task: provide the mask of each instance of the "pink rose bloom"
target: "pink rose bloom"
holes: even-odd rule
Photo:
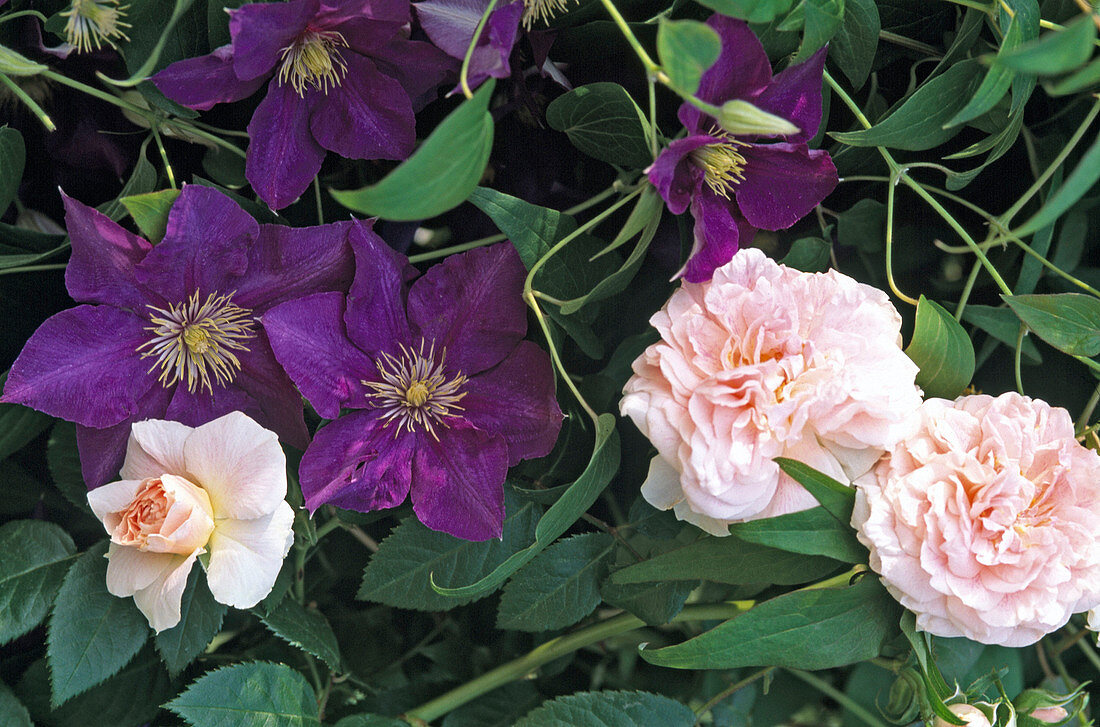
[[[745,249],[718,270],[707,283],[683,283],[651,321],[662,336],[633,363],[634,376],[627,382],[620,407],[658,449],[641,492],[648,502],[716,535],[726,535],[730,523],[784,514],[817,506],[817,501],[772,461],[779,456],[797,459],[843,482],[867,472],[880,455],[912,430],[921,395],[913,383],[918,367],[899,349],[901,318],[882,292],[837,272],[809,275],[773,262],[757,249]]]
[[[239,608],[251,608],[269,593],[293,540],[293,511],[285,499],[287,488],[285,457],[274,432],[265,429],[241,412],[233,412],[194,429],[173,421],[149,420],[133,423],[120,480],[88,492],[90,506],[110,535],[107,588],[114,596],[131,597],[157,633],[179,623],[182,594],[191,568],[200,555],[208,554],[205,564],[209,589],[217,601]]]
[[[1068,412],[1011,392],[995,398],[985,395],[959,397],[955,402],[932,398],[922,405],[920,430],[898,446],[859,484],[852,522],[871,554],[870,564],[893,595],[916,615],[916,626],[930,633],[1013,647],[1026,646],[1064,625],[1073,613],[1100,606],[1100,456],[1077,443]]]

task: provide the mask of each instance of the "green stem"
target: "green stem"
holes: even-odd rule
[[[652,59],[633,33],[625,19],[611,0],[601,0],[601,2],[627,41],[633,49],[645,68],[647,74],[653,77],[664,75],[659,65]]]
[[[506,240],[507,236],[503,234],[498,234],[456,245],[445,247],[419,254],[409,256],[409,262],[414,264],[428,261],[479,247]]]
[[[787,669],[788,673],[805,682],[814,688],[833,699],[859,719],[872,727],[886,727],[884,723],[877,718],[861,705],[857,703],[848,696],[812,673],[795,669]]]
[[[34,10],[25,10],[7,14],[0,18],[0,23],[2,23],[22,17],[27,16],[33,16],[39,19],[42,23],[46,23],[48,19],[46,16],[39,12]]]
[[[497,667],[433,700],[407,712],[404,716],[407,721],[418,720],[429,722],[504,684],[526,677],[541,666],[585,647],[616,636],[646,627],[642,620],[630,614],[623,613],[574,632],[547,641],[524,656]],[[746,609],[736,604],[687,605],[671,622],[714,620],[725,620],[741,614]]]
[[[167,153],[159,132],[155,124],[151,126],[151,132],[154,138],[164,166],[168,182],[172,189],[177,189],[175,178]]]
[[[532,310],[547,342],[550,354],[555,367],[571,392],[593,422],[594,426],[598,426],[598,415],[587,402],[568,373],[553,342],[552,335],[545,317],[534,296],[534,291],[524,291],[524,300]]]
[[[978,276],[981,270],[980,264],[975,262],[972,266],[966,282],[960,296],[958,304],[955,313],[955,319],[961,322],[964,311],[974,287]]]
[[[892,267],[893,237],[893,226],[897,179],[892,178],[887,187],[885,243],[885,261],[887,281],[890,288],[898,298],[913,306],[917,306],[919,302],[905,294],[898,288],[894,279]]]
[[[480,18],[464,56],[460,71],[460,85],[465,96],[468,99],[473,97],[473,93],[468,83],[468,73],[473,53],[475,49],[487,22],[489,16],[492,12],[497,4],[497,0],[490,0]]]
[[[1098,656],[1095,650],[1087,643],[1087,639],[1083,639],[1077,642],[1077,645],[1087,659],[1100,671],[1100,656]]]
[[[312,185],[314,190],[318,225],[325,225],[323,212],[322,197],[319,184],[319,177],[315,175]]]
[[[56,130],[56,126],[52,120],[36,101],[8,76],[0,73],[0,80],[12,93],[16,95],[39,120],[48,131],[52,132]]]
[[[1100,403],[1100,385],[1098,385],[1093,392],[1086,404],[1081,414],[1078,418],[1075,424],[1075,430],[1079,432],[1085,430],[1092,415],[1098,403]]]
[[[768,675],[778,667],[771,666],[760,670],[742,679],[723,690],[710,699],[699,708],[695,710],[697,725],[700,718],[706,714],[716,705],[728,698],[741,689],[762,677]]]
[[[57,270],[63,269],[67,267],[67,263],[57,263],[55,264],[50,264],[32,265],[0,269],[0,275],[16,274],[18,273]]]
[[[1022,345],[1027,328],[1022,322],[1019,326],[1018,334],[1014,351],[1014,372],[1017,390],[1021,396],[1025,395],[1022,379],[1022,372],[1021,368],[1022,358]]]

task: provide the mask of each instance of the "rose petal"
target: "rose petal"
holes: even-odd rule
[[[146,588],[158,580],[164,577],[165,573],[178,565],[183,558],[170,553],[150,553],[131,546],[123,546],[111,542],[108,552],[108,566],[106,578],[107,589],[113,595],[120,597],[131,597],[135,592]]]
[[[183,445],[193,428],[174,421],[151,419],[135,422],[132,426],[131,435],[127,444],[125,462],[120,473],[123,478],[133,480],[159,477],[166,473],[187,473]]]
[[[419,432],[413,458],[412,504],[418,519],[427,527],[469,540],[479,541],[501,537],[505,512],[503,486],[507,471],[508,452],[503,437],[471,428],[452,427],[441,433],[439,441]]]
[[[646,479],[641,487],[641,494],[646,501],[655,508],[661,510],[667,510],[684,500],[684,496],[680,480],[680,473],[659,456],[655,456],[651,460]]]
[[[72,245],[72,252],[65,274],[66,288],[75,301],[91,303],[102,303],[125,308],[142,309],[147,301],[147,293],[140,288],[135,278],[134,269],[152,248],[150,243],[126,230],[100,212],[69,197],[62,192],[66,213],[66,226]]]
[[[109,534],[113,533],[113,528],[116,523],[107,523],[108,516],[121,512],[127,508],[142,485],[142,478],[132,478],[109,483],[88,492],[88,501],[91,509],[96,518],[103,522]]]
[[[748,222],[757,228],[777,230],[789,227],[806,215],[834,189],[838,182],[837,170],[827,152],[820,150],[810,150],[803,144],[776,143],[764,145],[750,145],[740,150],[746,160],[744,180],[737,185],[735,192],[738,206]]]
[[[207,576],[210,592],[218,602],[242,609],[251,608],[270,593],[294,538],[292,529],[294,512],[288,503],[280,501],[272,512],[259,518],[242,520],[230,519],[218,522],[208,544],[210,554]]]
[[[201,549],[187,555],[170,555],[172,562],[168,564],[155,581],[148,586],[134,593],[134,601],[138,608],[146,617],[154,631],[159,632],[177,625],[181,617],[181,602],[190,571]]]
[[[273,81],[268,87],[268,93],[255,111],[247,128],[250,140],[246,161],[245,175],[259,197],[274,209],[281,209],[296,200],[307,188],[320,169],[326,153],[314,138],[309,127],[311,94],[302,99],[290,84],[283,85]]]
[[[208,55],[176,61],[149,79],[165,96],[176,102],[193,109],[205,111],[220,103],[233,102],[247,98],[257,91],[266,80],[262,74],[250,80],[241,80],[234,71],[232,46],[226,45],[218,48]]]

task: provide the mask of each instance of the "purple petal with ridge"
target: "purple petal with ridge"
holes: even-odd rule
[[[402,86],[411,100],[413,110],[417,112],[437,97],[436,89],[449,76],[453,77],[458,71],[459,63],[429,42],[407,40],[403,37],[399,36],[394,38],[383,48],[373,55],[373,60],[377,68],[386,75],[397,80]]]
[[[233,49],[233,67],[236,74],[241,80],[250,80],[265,75],[280,63],[284,51],[307,26],[320,9],[319,0],[293,0],[289,2],[250,3],[230,11],[229,27]]]
[[[558,438],[563,416],[555,395],[553,372],[548,354],[531,341],[521,341],[514,351],[495,367],[468,380],[464,388],[466,395],[461,401],[465,419],[478,428],[504,437],[508,452],[508,466],[512,466],[522,460],[544,456],[550,452]]]
[[[822,114],[822,79],[827,48],[823,47],[802,63],[788,68],[775,76],[771,84],[755,99],[754,106],[791,121],[800,128],[801,132],[783,139],[792,143],[809,141],[817,132]]]
[[[66,213],[66,227],[71,240],[72,252],[65,274],[66,288],[75,301],[91,303],[102,303],[140,311],[149,300],[148,293],[138,283],[135,277],[135,268],[153,247],[150,243],[126,230],[102,213],[69,197],[62,192]]]
[[[137,280],[173,303],[184,302],[197,291],[202,299],[211,294],[226,294],[236,289],[238,277],[246,271],[248,249],[254,244],[259,234],[259,224],[235,202],[215,189],[190,183],[184,186],[170,211],[164,239],[152,249],[137,268]]]
[[[249,342],[249,349],[238,353],[241,369],[232,385],[247,393],[255,403],[253,418],[264,427],[276,432],[281,440],[304,451],[310,440],[303,413],[302,397],[291,380],[277,361],[264,332],[259,330],[255,339]]]
[[[409,263],[406,257],[394,251],[370,228],[369,223],[361,223],[349,237],[355,258],[356,272],[347,300],[344,318],[348,338],[360,349],[371,356],[382,352],[397,353],[400,344],[413,345],[413,338],[406,313],[408,284],[418,273]]]
[[[348,414],[319,429],[301,461],[299,474],[306,507],[312,512],[322,504],[329,503],[342,508],[365,512],[398,506],[410,491],[411,471],[410,447],[414,446],[413,435],[407,433],[396,436],[394,426],[383,427],[374,411],[361,411]]]
[[[172,64],[149,79],[166,96],[176,102],[196,110],[207,110],[219,103],[233,102],[246,98],[256,92],[267,81],[263,74],[249,80],[241,80],[234,71],[232,46],[227,45],[218,48],[208,55],[182,60]]]
[[[763,90],[773,78],[770,63],[761,43],[745,22],[714,13],[706,22],[709,26],[718,32],[721,42],[721,50],[718,60],[703,75],[696,96],[709,103],[719,105],[733,99],[751,100]],[[685,103],[680,107],[678,117],[691,134],[711,130],[703,127],[705,117],[699,109]]]
[[[282,304],[266,312],[261,320],[275,356],[304,396],[323,418],[336,419],[342,407],[364,408],[369,406],[368,389],[360,382],[376,379],[377,371],[370,358],[347,340],[343,322],[344,296],[334,292],[316,294]]]
[[[310,128],[316,141],[323,147],[350,159],[405,159],[411,152],[415,143],[415,121],[411,103],[400,83],[378,71],[370,60],[356,53],[347,52],[343,54],[348,70],[341,83],[326,94],[315,88],[306,92],[313,97],[311,104]]]
[[[740,151],[746,160],[745,177],[735,188],[738,207],[749,223],[758,228],[773,230],[786,229],[806,215],[834,189],[838,182],[837,171],[828,153],[822,150],[809,150],[805,144],[775,143],[742,147]]]
[[[739,248],[751,239],[752,234],[742,235],[742,225],[731,201],[720,197],[708,190],[702,190],[692,202],[691,209],[695,221],[693,248],[684,267],[676,276],[693,283],[705,282],[711,279],[714,270],[730,261]]]
[[[311,95],[301,98],[290,84],[283,85],[274,80],[268,87],[268,94],[257,108],[247,128],[250,138],[246,162],[246,177],[259,197],[274,209],[281,209],[296,200],[307,188],[320,169],[326,152],[317,142],[310,131],[309,120],[311,110],[309,102]]]
[[[402,25],[409,22],[411,14],[409,0],[322,0],[320,9],[313,23],[318,27],[327,29],[339,25],[338,30],[351,42],[346,29],[346,24],[359,18],[363,18],[373,22],[383,21],[396,23]]]
[[[411,497],[414,511],[421,523],[432,529],[445,532],[463,539],[478,541],[501,537],[505,512],[503,486],[507,471],[507,447],[503,438],[471,427],[452,427],[440,432],[440,442],[423,433],[416,433],[417,442],[413,453]]]
[[[408,318],[427,340],[446,350],[448,370],[471,376],[498,364],[513,350],[526,333],[526,308],[522,300],[523,283],[527,273],[513,245],[506,242],[450,256],[430,269],[412,285],[408,301]]]
[[[696,190],[700,187],[702,173],[687,156],[693,151],[716,141],[714,137],[707,135],[694,135],[673,141],[658,156],[648,170],[648,178],[658,191],[673,214],[681,214],[687,209]]]
[[[248,261],[246,273],[237,284],[234,302],[259,314],[277,304],[318,292],[334,290],[346,291],[354,275],[354,262],[348,238],[357,222],[341,221],[319,226],[297,228],[274,224],[260,224],[258,239],[247,249]]]
[[[142,398],[156,383],[156,375],[147,373],[152,361],[143,359],[136,349],[151,338],[145,327],[149,322],[132,313],[109,306],[82,305],[51,316],[33,334],[10,369],[1,402],[22,404],[56,417],[97,428],[113,426],[146,410]]]
[[[114,426],[100,429],[76,425],[76,438],[82,477],[88,489],[94,489],[116,479],[125,457],[125,452],[131,429],[132,422],[128,420]]]
[[[425,31],[435,44],[456,59],[462,59],[487,4],[482,0],[427,0],[416,5],[417,12]],[[498,8],[490,15],[487,25],[487,31],[480,40],[472,55],[468,75],[470,85],[475,86],[488,77],[504,78],[510,74],[509,57],[518,36],[519,24],[524,8],[523,3],[517,1]]]

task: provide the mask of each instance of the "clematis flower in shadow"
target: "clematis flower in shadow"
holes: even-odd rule
[[[192,568],[199,555],[208,554],[205,564],[209,588],[216,601],[242,609],[253,607],[270,592],[293,540],[293,510],[286,501],[287,484],[285,456],[274,434],[240,412],[232,412],[195,429],[172,421],[148,420],[133,424],[120,480],[88,492],[89,504],[111,537],[108,554],[107,588],[114,596],[131,597],[157,633],[180,622],[182,595]]]
[[[150,79],[169,99],[198,110],[246,98],[267,84],[267,92],[247,126],[250,139],[246,163],[246,177],[258,195],[274,209],[285,207],[299,197],[319,171],[327,149],[351,159],[405,159],[415,144],[414,112],[421,101],[454,67],[454,61],[430,44],[406,38],[410,12],[408,0],[293,0],[286,2],[248,4],[230,12],[231,43],[206,56],[176,62]]]
[[[490,15],[479,41],[472,54],[468,71],[468,84],[473,89],[488,78],[508,78],[511,72],[509,58],[519,35],[520,23],[525,11],[524,2],[517,0],[494,9]],[[482,15],[488,3],[484,0],[425,0],[414,5],[422,26],[432,42],[457,61],[463,59]]]
[[[258,223],[224,194],[204,186],[186,185],[169,213],[166,236],[155,247],[94,210],[66,196],[66,223],[73,249],[65,278],[69,295],[83,304],[50,317],[34,332],[10,370],[1,401],[19,403],[75,423],[84,478],[90,489],[104,484],[119,470],[132,422],[163,417],[195,427],[234,410],[241,410],[297,448],[309,443],[299,394],[276,361],[257,318],[275,304],[320,291],[346,289],[353,273],[351,252],[347,242],[351,221],[299,229]]]
[[[671,143],[648,170],[649,178],[675,215],[690,208],[695,221],[695,244],[685,267],[676,275],[690,282],[708,281],[715,269],[729,261],[740,246],[746,245],[758,229],[776,230],[788,228],[807,214],[835,188],[839,178],[828,152],[809,149],[806,142],[816,134],[821,118],[821,88],[826,49],[819,50],[811,58],[774,76],[762,45],[744,22],[714,14],[706,23],[719,33],[723,49],[717,61],[703,76],[696,97],[710,104],[726,107],[730,117],[720,122],[685,102],[677,113],[688,135]],[[771,116],[772,133],[755,121],[754,116]],[[759,144],[759,136],[778,136],[783,140]]]
[[[335,420],[318,431],[302,459],[299,475],[306,506],[312,511],[324,503],[364,512],[398,506],[410,493],[414,511],[424,525],[472,541],[501,536],[504,516],[503,484],[508,468],[524,459],[547,455],[556,440],[562,420],[548,355],[536,345],[524,340],[526,317],[520,294],[526,271],[509,243],[451,256],[418,278],[405,257],[391,250],[363,223],[350,237],[356,260],[356,275],[348,295],[321,293],[279,305],[263,315],[262,322],[279,361],[320,416]],[[342,408],[354,410],[339,417]]]

